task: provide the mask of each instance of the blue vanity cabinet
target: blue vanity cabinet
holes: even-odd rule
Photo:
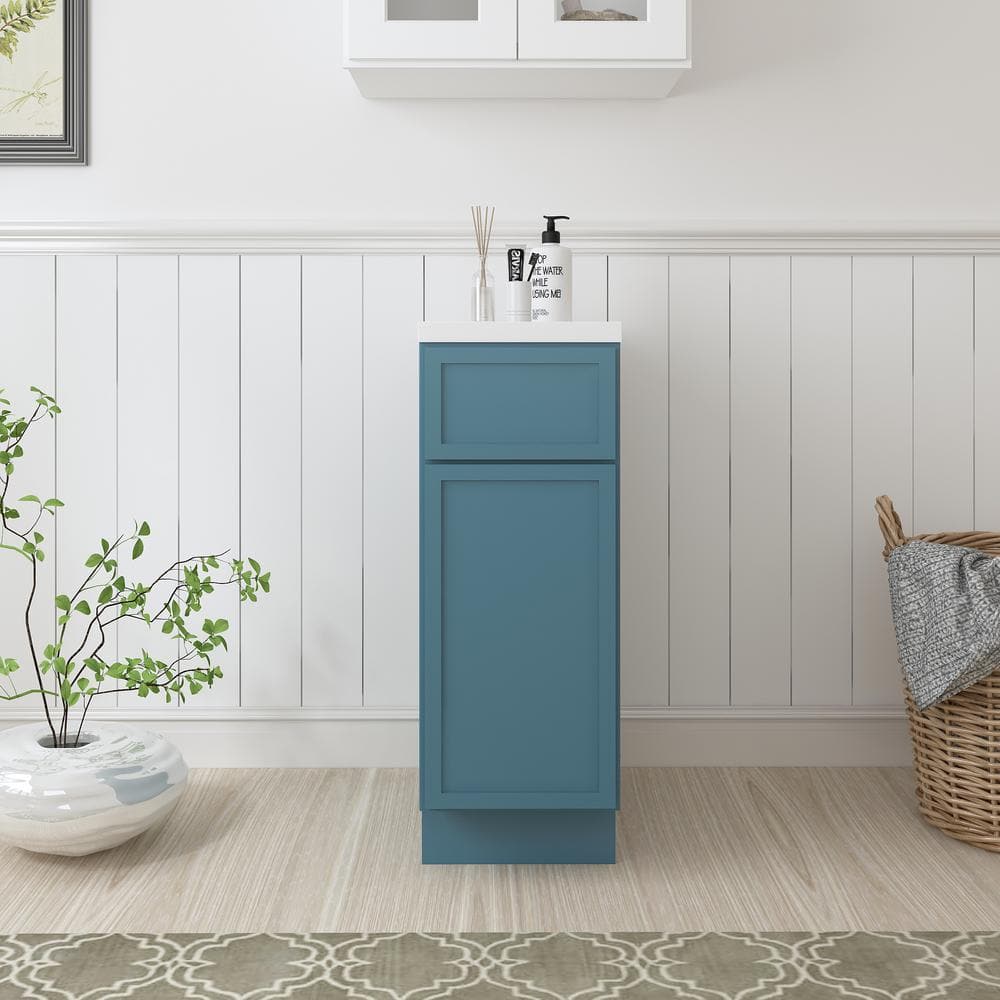
[[[613,863],[618,804],[618,344],[425,344],[421,345],[421,798],[424,863]]]

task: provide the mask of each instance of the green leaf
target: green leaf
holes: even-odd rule
[[[65,506],[63,502],[57,498],[50,498],[44,502],[43,506],[49,509],[60,508]]]
[[[55,599],[56,607],[63,611],[69,611],[71,606],[71,599],[66,595],[57,595]]]
[[[144,548],[143,543],[141,539],[137,539],[132,549],[131,558],[134,560],[138,558],[142,555]]]
[[[151,530],[148,521],[143,521],[139,528],[138,533],[140,537],[150,536]]]
[[[99,565],[102,561],[102,556],[94,552],[86,561],[85,566],[88,568],[93,568]]]
[[[106,585],[101,591],[98,600],[99,603],[103,604],[108,602],[114,597],[114,591],[112,585]]]
[[[23,496],[19,500],[19,502],[33,502],[31,503],[41,504],[41,501],[39,497],[31,494]],[[6,452],[0,452],[0,461],[4,461],[7,454]]]
[[[91,608],[88,602],[82,599],[75,607],[75,611],[85,615],[90,615],[92,612]]]

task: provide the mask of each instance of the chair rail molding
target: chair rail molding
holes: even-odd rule
[[[324,224],[310,221],[172,222],[25,222],[0,225],[0,253],[241,253],[450,254],[469,250],[472,244],[469,227],[440,222],[396,227]],[[640,226],[625,222],[575,227],[565,240],[576,251],[610,253],[983,253],[1000,252],[1000,221],[988,222],[750,222],[689,221]],[[500,227],[493,236],[498,246],[537,230],[536,221]]]

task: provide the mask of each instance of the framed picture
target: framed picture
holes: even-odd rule
[[[58,163],[81,164],[86,162],[86,0],[0,0],[0,163]]]

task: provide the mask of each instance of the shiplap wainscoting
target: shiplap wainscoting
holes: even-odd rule
[[[907,759],[900,688],[872,498],[891,493],[909,530],[1000,528],[1000,256],[948,253],[586,252],[576,257],[576,318],[622,320],[622,677],[625,759],[632,763],[897,763]],[[4,386],[25,403],[29,383],[54,388],[65,413],[37,434],[18,478],[22,491],[62,496],[54,558],[46,562],[35,623],[43,627],[55,592],[66,590],[97,540],[141,518],[154,525],[144,565],[211,548],[255,553],[273,571],[273,594],[241,612],[231,594],[214,607],[234,624],[224,680],[209,694],[180,710],[124,697],[107,712],[146,718],[180,740],[195,763],[414,764],[417,687],[417,322],[465,318],[474,260],[460,252],[297,253],[282,252],[0,253]],[[26,581],[10,559],[0,575],[0,653],[27,659],[18,627]],[[23,721],[29,709],[0,707],[6,721]]]

